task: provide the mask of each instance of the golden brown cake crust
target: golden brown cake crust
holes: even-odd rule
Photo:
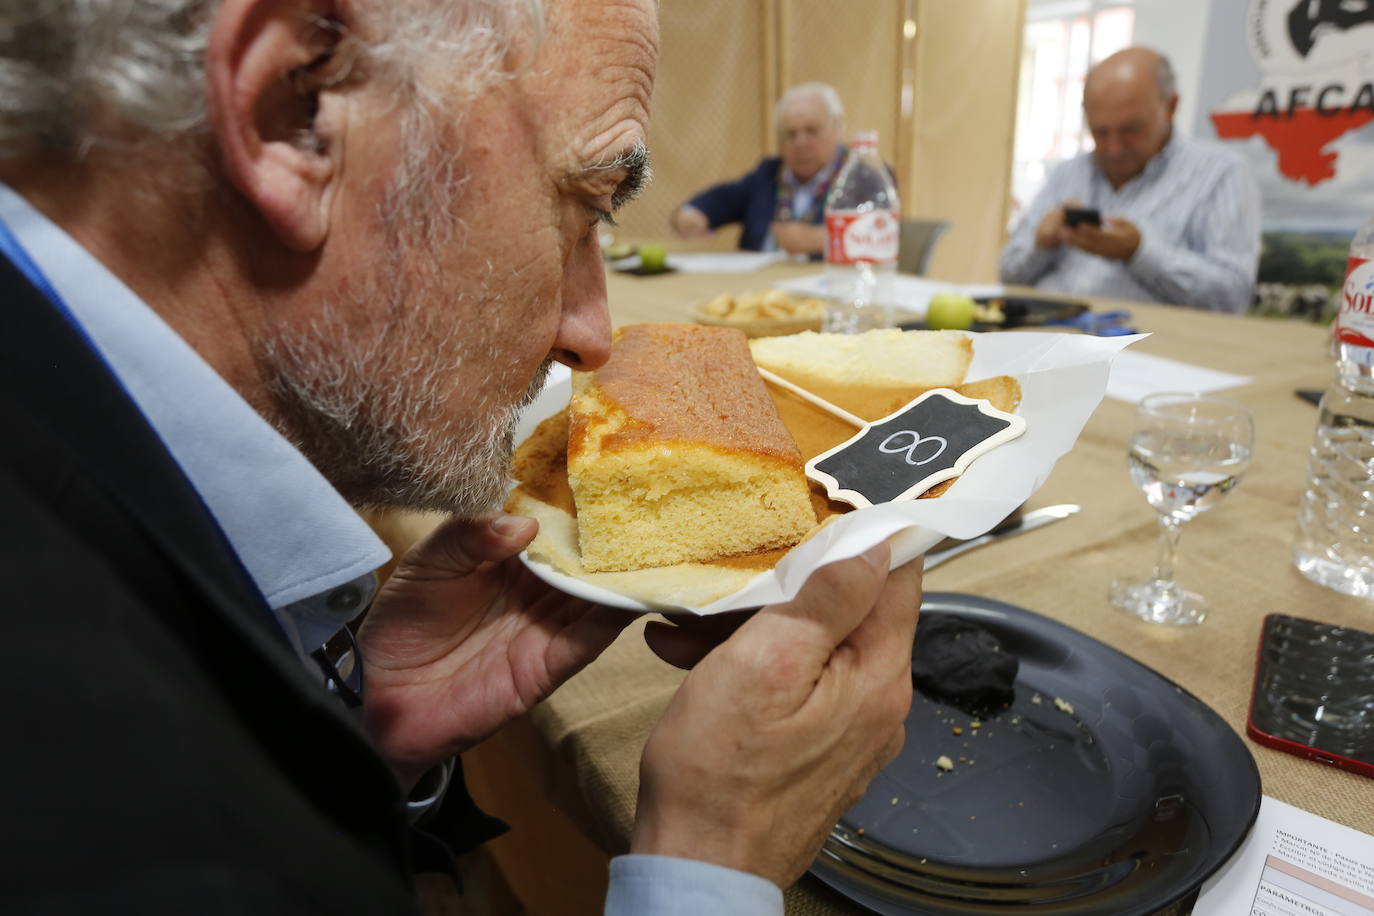
[[[754,365],[745,335],[737,329],[666,323],[629,325],[616,331],[614,358],[595,373],[598,398],[624,411],[628,422],[600,442],[602,453],[635,447],[651,440],[656,444],[677,440],[776,459],[800,466],[802,459],[790,432],[778,417],[765,386]],[[575,426],[571,435],[575,441],[583,431]]]

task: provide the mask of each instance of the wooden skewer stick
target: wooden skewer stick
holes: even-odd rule
[[[789,391],[824,411],[858,428],[866,426],[869,422],[831,403],[764,368],[758,367],[759,373],[765,380]]]

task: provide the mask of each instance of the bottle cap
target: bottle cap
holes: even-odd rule
[[[866,152],[872,152],[876,153],[878,145],[878,131],[874,130],[862,130],[855,133],[851,142],[851,147],[857,151]]]

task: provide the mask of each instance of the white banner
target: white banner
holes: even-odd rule
[[[1350,235],[1374,213],[1374,2],[1342,0],[1214,0],[1206,41],[1207,54],[1203,62],[1196,135],[1224,140],[1247,159],[1261,187],[1266,231]]]

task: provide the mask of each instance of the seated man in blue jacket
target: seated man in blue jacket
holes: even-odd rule
[[[754,170],[737,180],[717,185],[698,194],[675,211],[670,221],[674,232],[683,237],[702,237],[720,226],[737,222],[742,224],[739,248],[756,251],[782,251],[819,257],[825,250],[824,203],[848,152],[840,140],[844,115],[843,106],[834,87],[813,81],[792,87],[780,99],[775,108],[781,155],[765,157]]]

